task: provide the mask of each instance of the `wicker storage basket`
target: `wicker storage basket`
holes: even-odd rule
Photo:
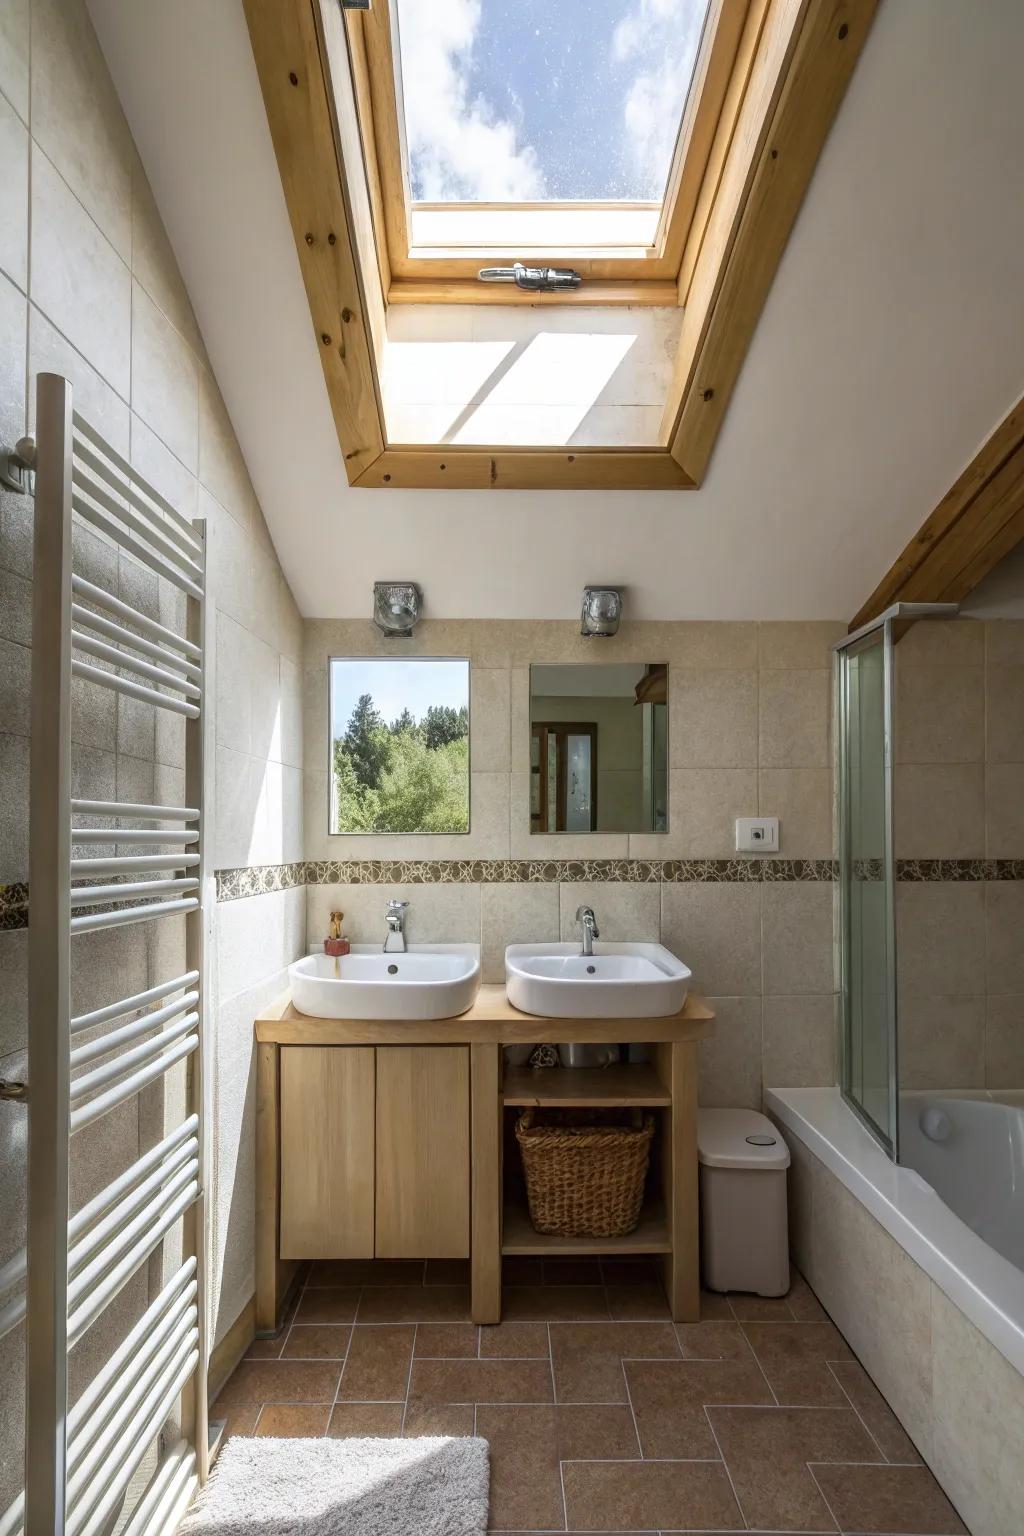
[[[615,1112],[616,1119],[596,1123],[593,1112],[547,1110],[539,1123],[536,1110],[526,1109],[515,1126],[526,1181],[530,1218],[537,1233],[568,1237],[618,1237],[633,1231],[639,1222],[654,1130],[654,1116],[636,1111]]]

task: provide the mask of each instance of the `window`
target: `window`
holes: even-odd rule
[[[367,61],[362,108],[364,148],[370,148],[380,191],[380,208],[393,278],[476,278],[481,265],[515,261],[570,262],[587,278],[675,278],[746,14],[747,0],[570,0],[556,8],[547,0],[445,0],[383,0],[359,18]]]
[[[470,823],[469,738],[469,661],[465,660],[415,658],[357,659],[332,658],[329,664],[330,714],[330,834],[356,833],[453,834],[468,833]]]

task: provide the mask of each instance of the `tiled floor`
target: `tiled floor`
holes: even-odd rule
[[[464,1264],[387,1262],[314,1264],[286,1329],[274,1340],[256,1342],[219,1395],[213,1416],[227,1419],[229,1434],[338,1436],[478,1433],[491,1443],[491,1530],[503,1532],[857,1532],[938,1536],[965,1530],[889,1408],[799,1275],[785,1301],[705,1295],[701,1323],[673,1326],[655,1272],[642,1261],[506,1260],[505,1321],[482,1329],[470,1324]]]

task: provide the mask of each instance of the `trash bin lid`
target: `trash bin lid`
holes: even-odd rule
[[[786,1169],[790,1163],[789,1150],[779,1130],[765,1115],[751,1109],[701,1108],[698,1112],[698,1154],[700,1163],[706,1166],[742,1169]]]

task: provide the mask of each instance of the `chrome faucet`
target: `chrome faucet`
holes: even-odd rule
[[[591,907],[582,905],[576,910],[575,919],[581,930],[582,940],[582,956],[588,957],[593,955],[593,941],[600,937],[594,911]]]
[[[386,911],[387,930],[383,946],[383,953],[407,951],[404,930],[404,922],[409,902],[392,899],[387,902]]]

